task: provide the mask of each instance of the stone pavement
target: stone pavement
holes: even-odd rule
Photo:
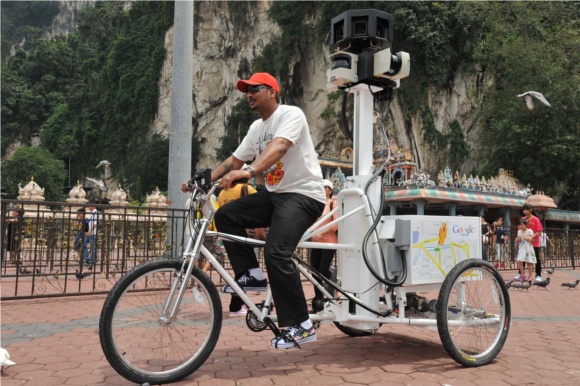
[[[580,289],[567,289],[559,284],[580,278],[580,271],[559,268],[552,276],[552,284],[546,289],[510,290],[513,322],[507,341],[502,351],[490,365],[476,368],[464,368],[452,360],[443,349],[436,331],[407,326],[385,325],[374,336],[353,339],[343,334],[331,324],[324,323],[318,331],[318,341],[305,345],[303,349],[277,350],[270,348],[271,332],[254,333],[249,331],[243,320],[225,318],[222,335],[212,355],[200,369],[186,379],[172,385],[318,385],[521,385],[567,385],[580,384]],[[101,350],[98,334],[98,320],[104,296],[72,297],[5,301],[1,303],[2,331],[2,346],[8,350],[16,365],[5,369],[1,378],[1,386],[26,385],[132,385],[110,367]],[[513,277],[513,272],[501,272],[505,278]],[[224,296],[223,301],[226,310],[229,297]],[[312,292],[311,288],[306,288],[307,294]]]

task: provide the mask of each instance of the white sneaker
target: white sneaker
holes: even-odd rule
[[[541,276],[536,276],[535,281],[537,282],[541,282],[542,280]]]
[[[244,304],[240,310],[235,312],[231,312],[229,313],[229,317],[243,317],[247,315],[247,309],[245,305]]]
[[[512,278],[515,280],[519,280],[523,277],[522,276],[519,272],[517,275]]]

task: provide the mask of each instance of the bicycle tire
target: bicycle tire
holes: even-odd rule
[[[112,367],[127,380],[138,383],[164,384],[179,381],[196,371],[210,356],[218,340],[222,324],[222,308],[219,294],[214,284],[200,269],[194,268],[176,316],[173,320],[161,319],[162,309],[168,297],[171,284],[184,263],[180,260],[161,259],[148,262],[132,269],[116,283],[105,300],[99,322],[100,342],[106,358]]]
[[[511,307],[509,295],[503,279],[495,268],[490,264],[480,259],[469,259],[461,262],[452,269],[443,281],[439,294],[437,304],[437,327],[443,345],[448,354],[457,362],[466,367],[475,367],[488,364],[499,354],[507,338],[511,322]]]

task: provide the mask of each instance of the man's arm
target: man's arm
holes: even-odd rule
[[[254,161],[251,165],[255,175],[259,175],[264,171],[279,161],[293,144],[290,140],[280,137],[276,137],[266,147],[262,153]],[[239,180],[252,177],[251,173],[247,170],[238,170],[243,166],[243,162],[232,156],[227,160],[223,162],[212,174],[212,180],[214,180],[214,175],[223,177],[220,183],[221,187],[227,190],[229,189]],[[230,159],[233,159],[232,163],[229,163]],[[229,170],[230,165],[234,165]]]
[[[243,166],[244,162],[238,159],[232,155],[218,166],[215,170],[212,171],[211,178],[212,181],[215,181],[221,178],[228,173],[233,170],[239,170]]]
[[[286,153],[293,144],[290,140],[280,137],[276,137],[267,145],[262,154],[255,159],[251,165],[255,173],[259,174],[273,165],[281,159]]]

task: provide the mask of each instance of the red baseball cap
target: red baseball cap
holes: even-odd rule
[[[237,83],[237,87],[239,91],[243,92],[247,92],[248,86],[265,85],[270,87],[279,93],[280,93],[280,89],[278,85],[277,80],[271,75],[267,73],[254,73],[249,80],[239,80]]]

